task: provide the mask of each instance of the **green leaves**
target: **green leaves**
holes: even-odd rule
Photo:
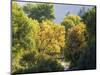
[[[66,29],[70,28],[80,23],[81,22],[81,18],[79,16],[70,14],[66,16],[65,17],[62,23],[61,24],[65,26]]]
[[[29,66],[29,63],[28,62],[30,61],[30,60],[25,61],[25,59],[27,56],[27,60],[29,58],[34,58],[34,55],[37,55],[35,54],[33,54],[37,51],[36,46],[36,42],[37,34],[39,30],[39,25],[38,21],[34,20],[33,20],[30,18],[28,18],[19,5],[13,2],[12,5],[12,35],[13,41],[12,39],[12,44],[13,56],[12,54],[13,58],[12,56],[13,65],[12,68],[13,66],[13,71],[11,72],[17,72],[17,70],[22,70],[26,68],[25,65],[21,66],[20,60],[23,64],[25,64],[27,63],[28,63],[28,65],[26,66]],[[24,61],[26,62],[26,63],[24,63]],[[24,59],[21,59],[22,58]]]
[[[30,3],[32,4],[28,4],[23,7],[23,9],[27,15],[33,19],[35,19],[39,21],[40,22],[42,22],[42,20],[47,20],[45,19],[52,20],[56,17],[54,17],[53,5],[51,4],[46,4],[42,3],[38,4],[40,3],[36,4]]]
[[[95,36],[96,32],[96,7],[92,8],[82,15],[83,20],[87,25],[87,29],[90,35],[93,35],[94,34]],[[87,16],[88,16],[88,17],[87,18]]]
[[[13,44],[17,41],[19,41],[19,44],[26,49],[26,48],[31,49],[35,48],[36,44],[35,46],[35,39],[37,38],[37,34],[39,30],[39,25],[38,21],[34,20],[33,20],[30,18],[28,18],[21,8],[22,7],[20,7],[15,3],[13,1],[12,8],[12,21],[13,25],[12,23],[13,37],[13,41],[15,39],[17,40],[12,42],[15,42]]]

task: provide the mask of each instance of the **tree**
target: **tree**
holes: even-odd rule
[[[79,12],[78,14],[81,18],[86,11],[86,8],[84,7],[82,7]]]
[[[82,15],[83,22],[84,21],[87,25],[87,29],[89,33],[89,35],[95,35],[96,33],[96,7],[92,7],[94,8],[89,9],[87,12]],[[88,16],[88,17],[87,18],[87,16]]]
[[[82,69],[95,69],[96,67],[96,7],[94,7],[90,9],[82,15],[83,20],[86,24],[87,29],[88,33],[88,37],[86,38],[88,46],[87,47],[85,50],[84,54],[81,55],[81,57],[78,62],[79,65],[78,66]]]
[[[81,18],[79,16],[71,14],[69,14],[66,16],[65,17],[61,24],[65,26],[65,30],[66,29],[70,28],[80,23],[81,22]]]
[[[30,3],[32,4],[28,4],[23,7],[24,10],[27,15],[33,19],[35,19],[39,21],[40,22],[42,22],[42,20],[47,20],[45,19],[52,20],[56,17],[54,17],[54,13],[53,9],[54,9],[52,4],[43,4],[45,3],[38,4],[34,4]]]
[[[68,34],[67,33],[68,29],[80,23],[82,20],[79,16],[78,16],[70,13],[66,15],[64,19],[61,23],[64,27],[65,25],[65,43],[67,43],[68,39],[67,40],[68,35],[67,37]]]
[[[36,46],[32,46],[36,44],[34,43],[36,38],[37,38],[37,34],[39,30],[39,25],[38,21],[34,20],[32,20],[32,19],[27,17],[23,11],[20,6],[17,5],[19,4],[13,3],[12,6],[12,28],[13,34],[12,35],[14,44],[12,45],[17,44],[20,48],[20,44],[22,46],[23,44],[23,48],[26,48],[27,50],[27,46],[29,50],[31,47],[35,47]]]
[[[26,68],[25,66],[22,67],[21,63],[20,65],[20,61],[23,62],[22,59],[19,58],[22,58],[25,54],[25,52],[29,52],[27,53],[33,52],[33,54],[37,51],[36,46],[36,42],[37,34],[39,30],[39,25],[37,24],[39,24],[36,20],[32,20],[32,19],[27,17],[25,13],[24,13],[22,9],[17,3],[13,2],[12,5],[12,71],[13,73],[20,69],[24,68],[23,67]]]
[[[82,20],[79,16],[75,15],[69,15],[71,14],[68,15],[65,17],[63,23],[62,21],[62,25],[64,25],[66,29],[65,38],[66,41],[64,42],[66,43],[65,46],[64,53],[65,59],[66,61],[70,61],[71,63],[70,68],[71,68],[77,65],[77,61],[78,61],[82,52],[84,52],[84,50],[87,45],[86,38],[85,40],[86,36],[86,26],[82,21]]]
[[[38,34],[38,50],[41,52],[45,52],[50,54],[51,53],[60,53],[61,48],[63,48],[65,43],[64,41],[65,41],[64,37],[65,39],[65,31],[64,26],[58,25],[48,20],[44,21],[43,20],[41,24],[40,25],[40,30]]]
[[[86,27],[84,23],[81,23],[77,25],[72,27],[72,28],[68,29],[68,35],[67,38],[68,38],[68,41],[67,41],[67,49],[68,51],[65,50],[65,56],[67,61],[69,59],[71,61],[71,68],[72,66],[76,66],[77,65],[77,62],[79,60],[81,53],[83,53],[85,48],[86,48],[87,45],[87,43],[85,38],[86,37]],[[67,54],[68,54],[69,56],[67,57]],[[69,52],[66,54],[66,52]],[[69,53],[69,54],[68,53]],[[70,57],[69,57],[70,56]]]

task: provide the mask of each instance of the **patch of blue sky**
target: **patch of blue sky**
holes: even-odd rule
[[[55,18],[54,22],[59,23],[61,23],[68,12],[70,12],[72,14],[78,15],[81,8],[82,9],[84,7],[86,11],[94,6],[90,6],[80,5],[73,5],[65,4],[67,5],[63,4],[65,5],[61,4],[54,4],[54,10]]]

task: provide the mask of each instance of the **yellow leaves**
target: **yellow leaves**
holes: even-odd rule
[[[60,52],[60,46],[56,45],[58,44],[53,44],[54,53],[55,52],[61,53]]]
[[[65,26],[65,29],[68,29],[74,26],[79,24],[81,21],[81,20],[80,16],[70,14],[66,16],[65,17],[62,23],[61,24]]]
[[[69,29],[68,30],[67,34],[68,32],[68,43],[71,48],[73,48],[73,50],[76,49],[77,50],[82,48],[86,46],[86,40],[85,42],[86,37],[85,39],[86,27],[86,25],[84,23],[80,22],[80,23],[74,26]]]
[[[77,34],[81,34],[86,31],[86,25],[83,23],[79,23],[78,25],[71,27],[73,28],[68,29],[70,35],[70,32],[77,32]]]
[[[44,25],[48,27],[50,27],[47,25],[53,25],[54,23],[52,21],[48,20],[43,20],[42,23]]]
[[[43,21],[40,25],[40,33],[39,31],[38,35],[39,36],[38,41],[42,42],[40,43],[42,44],[37,46],[40,46],[38,47],[43,49],[46,50],[56,52],[58,50],[59,53],[60,51],[60,47],[64,47],[65,39],[65,30],[64,26],[58,25],[59,24],[54,24],[53,22],[46,20],[47,21]]]
[[[78,20],[80,23],[81,19],[80,16],[75,15],[71,14],[69,15],[66,17],[65,16],[65,20],[66,18],[70,20],[71,20],[76,24],[77,23],[78,25]]]
[[[85,38],[86,34],[86,25],[82,22],[80,17],[76,15],[69,15],[65,17],[63,23],[62,21],[62,25],[64,25],[66,29],[66,36],[65,34],[66,42],[66,46],[67,48],[72,50],[75,51],[82,50],[80,49],[86,47],[87,43],[86,40],[86,36]]]

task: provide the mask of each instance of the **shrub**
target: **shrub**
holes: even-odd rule
[[[12,63],[13,61],[12,66],[12,72],[13,74],[18,73],[24,73],[25,71],[25,70],[29,69],[34,66],[36,62],[36,58],[37,52],[33,50],[34,51],[28,51],[20,50],[20,52],[16,53],[16,55],[17,56],[13,57]]]
[[[60,63],[56,60],[45,54],[40,54],[39,59],[37,63],[38,69],[37,68],[38,72],[45,72],[58,71],[62,71],[63,69],[63,68]]]

